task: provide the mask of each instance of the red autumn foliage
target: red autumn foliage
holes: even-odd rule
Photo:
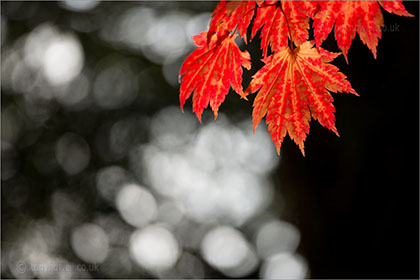
[[[388,12],[403,16],[412,16],[405,9],[401,1],[283,1],[220,1],[212,15],[208,31],[193,37],[198,48],[187,57],[180,71],[181,86],[180,91],[180,102],[182,110],[186,100],[193,94],[193,110],[201,122],[202,111],[210,105],[217,119],[218,110],[229,91],[230,87],[241,96],[245,98],[248,94],[258,92],[253,105],[253,118],[254,130],[264,115],[272,138],[279,154],[282,142],[287,132],[304,153],[304,142],[309,131],[309,123],[312,118],[338,135],[335,125],[335,110],[330,92],[349,92],[357,95],[344,74],[340,73],[338,68],[329,63],[339,54],[329,52],[320,47],[334,28],[335,37],[338,46],[346,58],[352,42],[357,32],[364,45],[365,43],[376,58],[376,48],[381,37],[381,28],[384,24],[380,6]],[[255,39],[257,32],[261,30],[260,35],[264,66],[256,73],[245,92],[242,87],[242,66],[249,70],[251,66],[249,53],[240,51],[234,40],[237,31],[247,44],[247,31],[249,27],[251,31],[251,39]],[[310,18],[313,18],[314,41],[309,41]],[[268,56],[270,50],[272,54]]]

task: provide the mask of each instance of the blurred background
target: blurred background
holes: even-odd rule
[[[232,93],[221,107],[218,121],[206,110],[201,125],[191,111],[191,101],[187,102],[184,115],[178,107],[178,73],[183,60],[194,48],[191,36],[205,30],[216,2],[113,2],[94,0],[67,0],[58,2],[1,2],[1,278],[375,278],[419,278],[419,194],[418,135],[419,71],[418,2],[404,2],[407,9],[416,18],[405,18],[384,13],[385,23],[376,61],[357,37],[349,53],[349,65],[341,56],[334,62],[348,77],[360,97],[344,94],[334,94],[339,137],[313,121],[306,145],[306,157],[302,156],[297,146],[287,138],[278,157],[265,124],[260,124],[254,136],[251,121],[252,99],[247,102]],[[253,60],[253,69],[244,73],[244,86],[262,64],[258,38],[247,46]],[[328,50],[337,51],[335,39],[331,36],[323,45]],[[243,50],[245,43],[237,41]]]

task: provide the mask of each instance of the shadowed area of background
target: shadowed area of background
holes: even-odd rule
[[[191,112],[191,101],[187,101],[184,115],[178,107],[178,73],[183,60],[194,48],[191,36],[205,30],[216,2],[114,2],[91,0],[65,2],[1,2],[1,9],[1,220],[1,275],[5,278],[384,278],[418,278],[419,249],[418,111],[419,96],[418,77],[418,2],[404,2],[407,9],[415,18],[398,17],[384,12],[385,23],[376,61],[369,50],[356,37],[348,54],[349,65],[341,55],[334,63],[345,73],[360,97],[347,94],[333,94],[339,137],[313,121],[303,157],[295,144],[287,137],[278,156],[264,124],[260,124],[254,136],[251,121],[252,99],[247,102],[230,93],[220,109],[218,121],[206,110],[202,126]],[[261,64],[258,38],[249,44],[254,69],[244,73],[244,86]],[[338,51],[331,34],[322,46],[331,51]],[[246,46],[238,39],[240,49]]]

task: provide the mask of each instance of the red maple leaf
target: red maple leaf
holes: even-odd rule
[[[257,31],[261,29],[261,47],[264,57],[267,55],[268,45],[274,53],[275,52],[288,45],[288,40],[291,39],[297,46],[308,40],[309,16],[313,16],[318,4],[314,1],[265,1],[260,4],[257,10],[253,24],[251,36],[252,37],[256,36]]]
[[[180,71],[180,79],[182,76],[182,81],[180,89],[180,105],[182,110],[186,99],[190,97],[193,92],[193,109],[201,123],[201,116],[203,111],[210,104],[216,119],[218,114],[218,109],[228,93],[231,84],[234,91],[243,96],[242,81],[242,75],[243,71],[241,65],[249,70],[251,66],[249,53],[247,51],[241,52],[234,41],[235,35],[218,38],[216,35],[212,36],[209,44],[207,44],[207,32],[203,32],[193,37],[198,48],[189,55],[183,64]]]
[[[339,72],[338,68],[333,65],[326,63],[334,59],[338,54],[329,52],[321,48],[313,48],[313,42],[306,42],[294,50],[284,47],[263,60],[266,64],[254,76],[245,95],[259,91],[254,101],[253,108],[253,119],[254,131],[258,124],[265,115],[269,131],[279,154],[281,145],[287,132],[304,154],[304,142],[309,131],[309,123],[311,116],[324,126],[338,134],[335,125],[335,109],[332,103],[333,99],[329,92],[350,92],[357,95],[347,80],[345,75]]]
[[[313,22],[315,41],[318,47],[327,38],[335,22],[335,38],[339,47],[343,52],[347,61],[347,54],[353,40],[357,32],[363,43],[366,44],[376,59],[376,50],[378,42],[382,35],[381,28],[384,24],[383,17],[380,7],[377,1],[319,1],[321,7],[314,17],[314,24]],[[412,16],[405,9],[400,1],[380,1],[379,3],[389,12],[405,16]]]

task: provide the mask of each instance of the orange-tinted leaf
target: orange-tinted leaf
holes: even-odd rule
[[[198,35],[194,36],[194,40],[199,48],[193,51],[187,58],[183,64],[180,71],[180,76],[182,79],[180,90],[180,105],[182,110],[186,100],[193,94],[193,110],[201,122],[201,112],[210,105],[217,119],[218,109],[228,93],[230,86],[239,94],[243,97],[242,80],[242,66],[248,69],[251,67],[250,56],[247,51],[241,52],[234,40],[235,36],[229,36],[216,44],[211,43],[210,47],[206,44],[207,32],[203,32]]]
[[[215,9],[212,14],[212,18],[209,25],[209,29],[208,34],[209,38],[214,34],[220,37],[224,35],[233,31],[236,26],[240,35],[246,43],[247,40],[246,35],[247,29],[249,25],[254,14],[255,7],[256,1],[220,1]]]
[[[402,16],[413,17],[413,15],[407,12],[401,1],[379,1],[379,2],[381,5],[387,12],[396,14],[397,15]]]
[[[366,44],[376,59],[376,50],[378,42],[382,35],[381,28],[384,24],[383,17],[380,7],[376,1],[320,1],[320,10],[315,14],[313,23],[315,40],[318,47],[327,38],[335,22],[335,38],[339,47],[343,52],[347,60],[347,54],[353,40],[357,32],[364,44]],[[388,11],[399,15],[412,16],[405,9],[400,1],[381,1],[381,5]]]
[[[253,108],[253,124],[255,129],[265,115],[268,128],[279,154],[282,142],[287,132],[304,153],[304,142],[309,131],[309,123],[311,116],[324,126],[338,134],[335,125],[335,109],[332,103],[333,99],[329,92],[350,92],[356,94],[344,74],[340,73],[338,68],[333,65],[327,63],[335,58],[337,54],[329,52],[321,48],[313,48],[313,42],[306,42],[293,51],[287,47],[280,49],[274,54],[264,59],[265,65],[255,75],[244,95],[259,91],[254,101]]]
[[[265,57],[267,54],[268,45],[275,52],[288,45],[288,39],[291,39],[297,46],[308,40],[309,16],[312,16],[318,5],[315,1],[265,1],[258,7],[253,24],[251,37],[255,36],[257,31],[261,29],[261,48]]]

